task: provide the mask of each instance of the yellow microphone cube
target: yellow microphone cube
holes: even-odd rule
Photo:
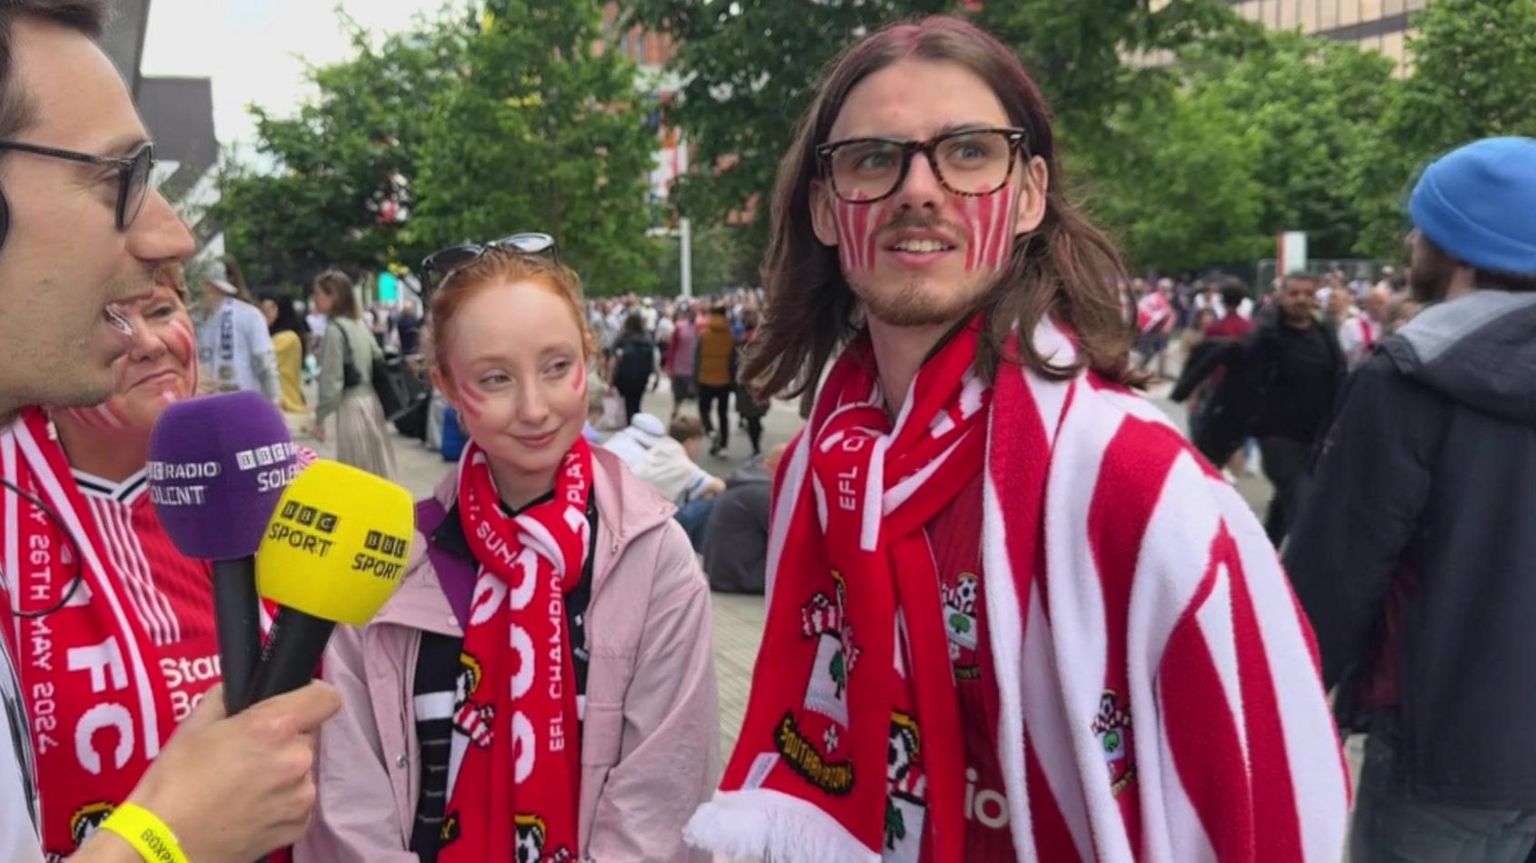
[[[414,505],[409,492],[395,484],[351,466],[323,460],[310,465],[283,491],[256,555],[257,589],[264,598],[315,617],[356,626],[366,624],[399,586],[410,555],[414,526]]]

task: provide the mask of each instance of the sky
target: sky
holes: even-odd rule
[[[348,57],[351,48],[335,11],[338,6],[368,30],[376,34],[406,29],[416,14],[437,12],[445,0],[152,0],[140,70],[147,76],[208,77],[212,79],[216,135],[224,145],[252,144],[254,128],[245,107],[253,102],[281,116],[289,116],[312,90],[304,79],[306,62],[320,66]]]

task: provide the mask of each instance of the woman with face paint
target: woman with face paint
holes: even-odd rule
[[[708,588],[672,507],[629,473],[617,456],[584,441],[589,364],[596,355],[575,274],[551,258],[495,245],[457,248],[458,262],[431,297],[427,348],[434,384],[456,409],[472,442],[433,496],[418,505],[416,552],[395,595],[366,630],[337,630],[324,661],[326,676],[344,693],[344,711],[321,732],[316,826],[296,849],[298,863],[396,863],[510,860],[682,861],[708,858],[683,846],[681,829],[692,808],[708,796],[716,770],[718,724]]]
[[[90,408],[27,408],[0,437],[0,470],[7,481],[44,501],[47,510],[13,492],[0,492],[1,570],[6,571],[12,609],[4,636],[23,646],[17,658],[23,696],[32,718],[45,850],[65,857],[95,832],[115,804],[125,800],[177,726],[221,679],[208,563],[181,556],[164,531],[149,497],[146,466],[151,428],[168,405],[196,394],[198,368],[181,267],[173,264],[160,268],[152,296],[124,308],[135,333],[130,350],[114,363],[115,388],[107,402]]]

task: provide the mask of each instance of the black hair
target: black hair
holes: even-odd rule
[[[304,344],[308,329],[307,325],[296,312],[293,301],[290,297],[276,290],[264,290],[258,296],[258,303],[273,302],[277,308],[276,318],[269,326],[269,334],[274,336],[281,332],[293,332],[299,336],[301,345],[307,354],[307,348]]]
[[[14,59],[13,26],[18,19],[25,17],[74,30],[94,40],[101,39],[105,24],[105,4],[100,0],[0,0],[0,138],[11,138],[36,122],[37,105],[33,97],[14,84]]]

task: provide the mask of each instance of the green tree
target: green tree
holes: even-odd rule
[[[822,71],[857,38],[894,20],[944,12],[969,14],[1020,52],[1053,102],[1065,130],[1081,130],[1084,139],[1101,137],[1104,119],[1118,103],[1164,72],[1125,62],[1129,55],[1176,47],[1225,28],[1235,17],[1217,0],[1094,0],[1018,0],[1012,3],[968,3],[961,0],[865,0],[861,2],[800,3],[781,0],[623,0],[629,22],[670,35],[679,47],[673,66],[684,83],[667,119],[684,129],[696,150],[691,173],[679,182],[678,200],[683,211],[702,221],[723,221],[726,215],[755,200],[755,221],[747,245],[759,252],[766,235],[768,199],[779,160],[792,140],[794,125],[813,98]]]
[[[1536,136],[1536,0],[1435,0],[1414,18],[1420,32],[1409,43],[1411,73],[1384,111],[1373,148],[1352,163],[1352,189],[1366,225],[1356,246],[1361,255],[1400,255],[1407,223],[1404,213],[1405,197],[1422,166],[1438,155],[1468,141],[1495,135]]]
[[[617,51],[604,49],[599,0],[563,0],[559,3],[519,0],[499,0],[491,5],[495,15],[460,34],[462,70],[455,84],[432,99],[433,115],[419,155],[418,204],[407,233],[413,243],[426,247],[493,238],[519,230],[544,230],[558,237],[563,260],[580,270],[592,294],[649,293],[657,287],[652,248],[645,235],[652,218],[646,201],[647,179],[657,142],[655,131],[647,126],[633,63]]]
[[[354,57],[310,72],[319,94],[290,118],[274,118],[257,109],[257,158],[225,168],[216,214],[226,229],[226,243],[259,281],[302,282],[328,265],[375,271],[393,263],[416,265],[426,253],[446,245],[493,239],[519,230],[542,230],[557,236],[562,259],[582,273],[592,293],[650,292],[658,284],[646,231],[650,223],[646,179],[656,142],[639,105],[634,65],[618,51],[604,50],[599,0],[563,0],[559,3],[493,0],[488,4],[460,4],[374,46],[366,33],[353,28]]]
[[[716,225],[694,228],[692,232],[692,263],[693,292],[695,296],[706,296],[734,286],[756,281],[754,277],[743,278],[741,261],[743,250],[741,237],[743,228]],[[654,259],[657,263],[658,293],[665,296],[676,295],[681,283],[681,264],[680,241],[677,237],[654,237]]]
[[[1274,234],[1291,228],[1310,232],[1310,248],[1320,257],[1347,257],[1364,226],[1350,186],[1351,168],[1373,145],[1379,118],[1392,97],[1392,65],[1384,56],[1349,45],[1290,32],[1266,32],[1252,27],[1234,43],[1193,45],[1181,52],[1174,87],[1148,89],[1141,99],[1124,102],[1112,113],[1105,136],[1115,147],[1094,146],[1087,158],[1094,212],[1117,234],[1134,266],[1170,270],[1193,270],[1213,265],[1246,263],[1272,252]]]
[[[1276,233],[1286,230],[1306,230],[1313,257],[1348,257],[1365,227],[1350,188],[1350,169],[1373,145],[1377,125],[1393,94],[1392,62],[1378,53],[1344,43],[1287,32],[1271,33],[1237,57],[1219,57],[1192,66],[1188,99],[1191,109],[1242,130],[1256,144],[1249,164],[1259,201],[1256,244],[1267,252]]]
[[[391,199],[408,210],[413,202],[410,183],[429,119],[420,106],[422,96],[448,84],[456,61],[454,47],[430,27],[388,37],[375,49],[366,33],[353,24],[350,32],[356,55],[347,61],[309,71],[318,93],[291,118],[279,118],[256,106],[250,109],[256,120],[255,159],[226,163],[220,177],[220,198],[211,213],[224,227],[227,247],[240,259],[253,283],[304,283],[319,270],[333,266],[377,270],[395,261],[419,259],[419,248],[401,248],[401,222],[380,217]]]
[[[1082,163],[1073,158],[1068,170],[1087,177],[1087,211],[1116,237],[1132,267],[1165,271],[1193,270],[1208,265],[1252,260],[1264,251],[1259,227],[1263,192],[1253,170],[1260,147],[1258,136],[1234,122],[1226,111],[1211,111],[1187,94],[1175,92],[1156,102],[1126,104],[1106,121],[1107,134],[1121,142],[1116,158],[1076,170]]]

